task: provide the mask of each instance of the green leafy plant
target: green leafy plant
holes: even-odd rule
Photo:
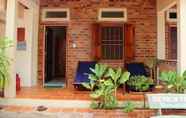
[[[114,88],[114,94],[116,97],[117,89],[118,87],[123,84],[129,79],[130,73],[128,72],[122,72],[122,69],[120,68],[115,69],[109,68],[107,73],[106,77],[110,77],[112,81]]]
[[[135,91],[139,92],[143,92],[148,91],[151,86],[153,86],[154,82],[153,84],[153,80],[144,76],[134,76],[130,77],[130,78],[127,82],[128,87],[132,90]]]
[[[89,74],[89,78],[90,82],[88,83],[83,83],[82,85],[86,88],[90,90],[91,90],[90,96],[93,100],[91,106],[91,108],[98,108],[111,109],[116,107],[118,103],[117,100],[116,93],[118,86],[125,83],[128,79],[130,75],[130,73],[126,72],[122,72],[121,68],[116,69],[108,68],[108,66],[103,64],[96,64],[95,69],[89,69],[91,70],[93,74]]]
[[[126,101],[128,102],[124,103],[124,107],[123,111],[126,113],[128,113],[134,111],[135,107],[135,104],[130,101]]]
[[[3,93],[3,91],[5,86],[8,82],[10,76],[9,74],[9,70],[10,60],[7,56],[6,53],[6,49],[12,46],[12,41],[10,39],[6,38],[1,38],[0,41],[0,88]]]
[[[185,88],[186,90],[186,71],[181,75],[173,71],[168,71],[170,72],[162,72],[159,79],[165,83],[163,84],[165,84],[168,91],[176,92],[177,93],[183,93],[184,91]]]

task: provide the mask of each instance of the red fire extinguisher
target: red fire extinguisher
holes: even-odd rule
[[[20,78],[19,74],[16,74],[16,91],[20,91],[21,87],[20,86]]]

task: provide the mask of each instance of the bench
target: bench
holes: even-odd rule
[[[159,113],[158,116],[154,116],[150,118],[186,118],[186,114],[185,116],[181,115],[162,115],[162,111],[160,110],[165,109],[186,109],[186,94],[172,94],[166,93],[168,94],[146,94],[148,102],[149,108],[152,109],[158,109]]]
[[[89,69],[91,68],[95,68],[95,66],[97,62],[93,61],[79,61],[77,68],[77,69],[73,85],[74,85],[75,88],[80,89],[81,89],[82,85],[82,83],[87,82],[89,83],[90,80],[88,78],[88,74],[92,74],[91,70]]]

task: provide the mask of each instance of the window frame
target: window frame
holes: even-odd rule
[[[101,21],[114,21],[127,22],[127,9],[125,8],[101,8],[100,10],[99,8],[98,20]],[[108,11],[113,12],[123,12],[124,16],[125,17],[117,18],[106,18],[102,17],[102,12],[110,12]]]
[[[177,22],[177,18],[170,18],[170,14],[172,13],[176,13],[177,14],[177,10],[175,9],[169,9],[167,12],[167,22]],[[177,17],[178,17],[179,16],[177,16]]]
[[[70,19],[70,9],[68,8],[46,8],[42,9],[42,21],[55,21],[53,22],[58,21],[69,21]],[[47,12],[66,12],[67,13],[67,17],[65,18],[47,18],[46,15]]]
[[[125,49],[124,45],[125,47],[124,43],[125,39],[124,41],[125,37],[125,27],[123,23],[100,23],[99,30],[100,28],[99,32],[99,36],[101,48],[100,52],[101,50],[100,54],[101,52],[101,60],[107,62],[123,62],[125,58],[124,50],[125,52],[124,48]],[[123,41],[123,46],[122,49],[123,47],[122,51],[123,49],[122,59],[103,59],[102,48],[103,47],[102,44],[102,33],[101,28],[104,27],[118,27],[116,26],[124,28],[123,29],[123,39],[122,37]]]

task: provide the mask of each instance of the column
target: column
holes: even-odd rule
[[[17,0],[7,0],[7,6],[6,23],[6,34],[5,32],[6,37],[11,38],[9,39],[13,40],[14,46],[13,46],[7,50],[7,53],[8,57],[12,59],[11,63],[10,64],[10,71],[9,69],[10,74],[10,78],[8,83],[6,87],[5,88],[5,97],[12,98],[16,96],[16,79],[15,64],[16,60],[15,59],[16,47],[15,49],[16,45],[16,22],[17,16],[16,18],[17,14]]]
[[[166,44],[165,39],[165,14],[163,10],[162,12],[158,12],[157,17],[157,55],[158,59],[165,59],[166,53],[166,51],[165,42]]]
[[[186,0],[178,0],[178,7],[177,5],[178,9],[178,55],[177,59],[178,57],[178,62],[177,66],[178,68],[178,72],[182,73],[185,69],[186,71]]]

